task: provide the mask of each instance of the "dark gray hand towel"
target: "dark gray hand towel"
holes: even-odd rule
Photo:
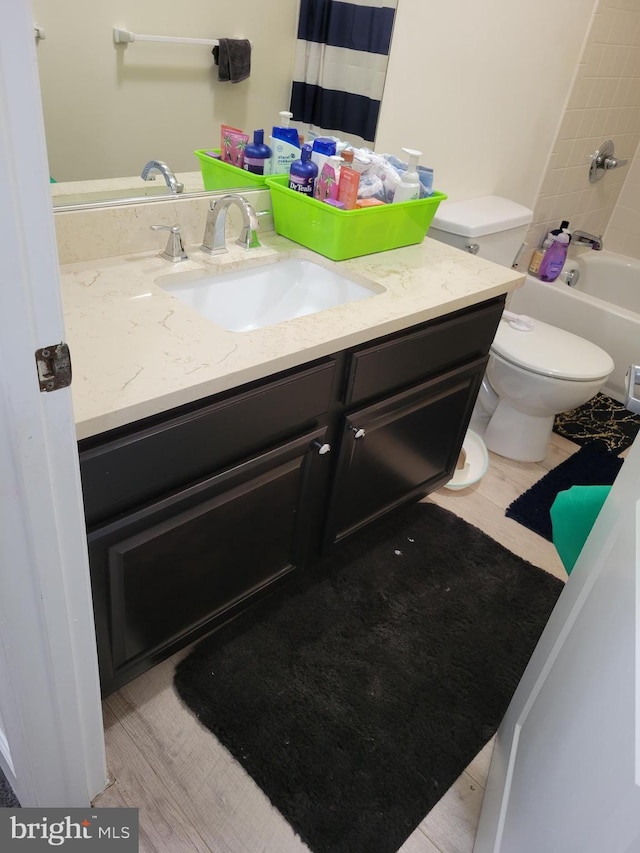
[[[220,38],[218,46],[214,46],[212,51],[215,61],[218,66],[218,80],[223,82],[230,81],[235,84],[250,77],[251,63],[251,42],[246,39],[232,39]]]

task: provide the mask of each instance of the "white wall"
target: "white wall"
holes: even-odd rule
[[[400,0],[398,9],[376,143],[377,150],[398,153],[402,145],[424,151],[422,162],[435,168],[434,185],[455,201],[493,193],[503,195],[526,205],[533,206],[594,9],[595,0],[484,0],[426,3],[422,0]]]
[[[220,125],[222,121],[249,130],[273,125],[279,111],[289,107],[299,0],[224,2],[212,0],[178,0],[174,3],[151,0],[105,0],[99,4],[90,0],[32,0],[34,21],[45,30],[46,37],[37,48],[51,175],[62,181],[137,175],[149,159],[166,160],[175,172],[197,170],[200,166],[192,151],[219,145]],[[206,38],[249,38],[252,42],[252,71],[249,80],[236,84],[217,82],[218,71],[209,46],[188,46],[137,42],[120,48],[113,43],[112,30],[116,26],[140,33]]]

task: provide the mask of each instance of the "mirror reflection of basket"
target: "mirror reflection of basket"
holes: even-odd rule
[[[209,150],[219,155],[220,148],[202,149],[194,151],[195,156],[199,159],[203,181],[204,189],[208,191],[243,188],[248,189],[266,189],[266,183],[265,176],[253,174],[227,162],[212,157],[207,154]]]
[[[271,191],[271,195],[275,230],[279,234],[333,260],[338,261],[411,245],[422,242],[440,203],[447,195],[437,192],[424,199],[351,210],[341,210],[288,188],[288,175],[267,176],[266,183]]]

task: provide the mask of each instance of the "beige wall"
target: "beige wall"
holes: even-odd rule
[[[496,193],[533,207],[594,9],[595,0],[492,0],[425,3],[421,0],[400,0],[376,144],[377,150],[398,152],[401,145],[423,150],[423,164],[434,166],[436,187],[455,200]]]
[[[37,47],[51,175],[61,181],[136,175],[148,159],[166,160],[175,171],[198,170],[199,164],[192,152],[196,149],[217,146],[221,121],[250,130],[261,127],[269,128],[289,103],[299,0],[224,2],[220,0],[178,0],[172,3],[153,0],[105,0],[99,3],[88,0],[32,0],[34,21],[45,30],[46,38]],[[135,32],[204,38],[245,37],[252,41],[252,72],[249,80],[238,84],[219,83],[210,47],[136,42],[121,48],[114,45],[112,32],[115,25]]]
[[[577,71],[574,83],[553,144],[535,207],[534,223],[529,235],[530,246],[537,246],[551,227],[556,227],[562,219],[569,219],[572,229],[577,228],[596,234],[605,234],[605,248],[640,258],[640,162],[633,161],[640,139],[640,3],[636,0],[600,0]],[[629,166],[607,173],[596,185],[588,182],[588,172],[592,154],[606,138],[614,140],[616,157],[630,160]]]

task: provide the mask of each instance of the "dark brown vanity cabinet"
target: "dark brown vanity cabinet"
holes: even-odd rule
[[[352,532],[404,502],[423,495],[447,481],[453,472],[504,302],[501,297],[491,301],[139,423],[79,443],[101,680],[105,695],[185,645],[226,622]]]

